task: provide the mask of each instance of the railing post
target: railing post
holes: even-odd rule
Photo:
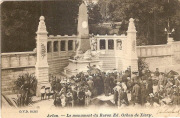
[[[117,40],[116,39],[112,39],[114,40],[114,49],[116,52],[117,48]]]
[[[100,48],[100,41],[97,37],[97,49],[99,52]]]
[[[108,39],[105,39],[105,50],[108,50]]]

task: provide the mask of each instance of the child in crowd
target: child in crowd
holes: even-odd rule
[[[40,91],[41,95],[41,100],[44,100],[45,94],[45,86],[42,86]]]

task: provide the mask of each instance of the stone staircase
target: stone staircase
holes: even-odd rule
[[[104,54],[101,53],[99,58],[102,63],[102,68],[101,68],[103,71],[112,70],[116,68],[115,56],[114,51],[107,51],[109,52],[105,52]]]

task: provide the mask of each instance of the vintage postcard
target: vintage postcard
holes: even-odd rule
[[[47,118],[51,117],[62,118],[143,118],[170,117],[180,117],[180,11],[180,0],[82,0],[44,0],[39,1],[2,1],[1,4],[1,99],[1,118]]]

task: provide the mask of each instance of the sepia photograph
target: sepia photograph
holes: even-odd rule
[[[40,0],[22,1],[3,1],[0,3],[1,7],[1,64],[1,118],[46,118],[50,117],[63,118],[73,117],[74,118],[133,118],[180,117],[180,0]]]

